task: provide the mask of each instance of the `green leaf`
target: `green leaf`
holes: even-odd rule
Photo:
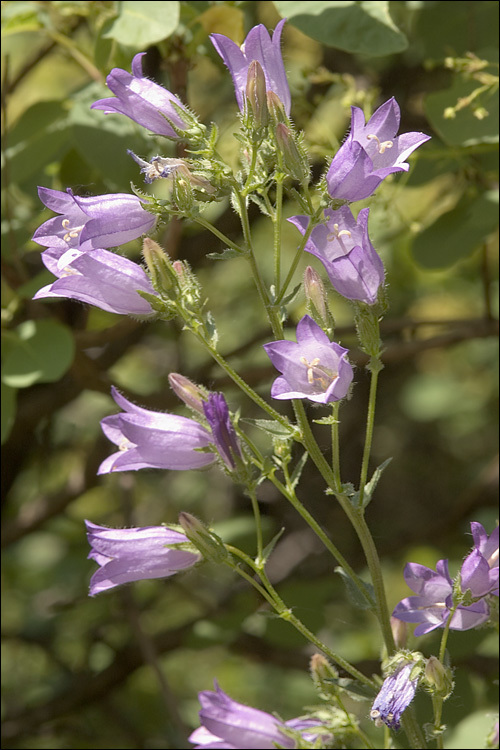
[[[351,698],[358,701],[364,700],[368,700],[372,701],[375,694],[375,691],[367,685],[361,684],[350,678],[326,678],[325,681],[336,685],[339,690],[349,693]]]
[[[424,267],[432,269],[446,267],[471,254],[498,226],[498,191],[488,191],[477,197],[464,196],[454,209],[442,215],[431,225],[425,229],[414,240],[412,249],[415,260]]]
[[[262,559],[263,563],[266,563],[272,552],[276,544],[279,540],[283,534],[285,530],[284,526],[272,539],[264,549],[262,555]]]
[[[338,48],[349,52],[373,56],[383,56],[400,52],[408,47],[408,42],[405,36],[395,25],[390,15],[388,2],[367,0],[358,3],[353,0],[275,0],[275,5],[281,16],[285,17],[305,34],[328,46]]]
[[[17,390],[9,386],[2,381],[1,386],[1,444],[3,445],[7,439],[14,423],[16,410],[16,400]]]
[[[373,609],[370,600],[375,601],[375,596],[373,586],[357,578],[365,592],[365,594],[363,594],[343,568],[339,566],[334,569],[341,577],[345,586],[349,600],[355,606],[360,609]]]
[[[306,450],[297,463],[293,471],[292,475],[290,479],[292,488],[295,488],[300,479],[301,474],[307,460],[309,454]]]
[[[283,426],[282,424],[274,420],[244,418],[240,421],[252,424],[263,430],[273,437],[284,439],[293,437],[295,433],[295,428],[291,425],[288,427]]]
[[[435,92],[428,95],[425,100],[425,111],[430,123],[446,144],[453,146],[470,146],[482,143],[498,143],[499,121],[499,98],[498,89],[493,93],[486,92],[474,100],[474,104],[484,106],[490,114],[482,120],[475,117],[471,108],[467,107],[457,112],[454,118],[444,118],[444,112],[446,108],[455,106],[459,100],[468,96],[481,85],[475,80],[465,80],[460,77],[455,77],[452,86],[448,89]]]
[[[180,3],[176,1],[161,2],[125,0],[119,3],[119,14],[111,28],[104,36],[115,40],[123,45],[142,50],[167,38],[175,31],[179,23]]]
[[[216,260],[223,260],[242,257],[245,253],[232,248],[225,248],[222,252],[218,253],[211,253],[207,254],[207,257]]]
[[[392,460],[392,457],[390,457],[377,467],[374,472],[371,479],[365,486],[363,498],[363,502],[362,507],[365,508],[367,507],[371,500],[374,492],[382,474],[385,469]]]
[[[2,379],[5,384],[14,388],[26,388],[36,383],[47,382],[54,382],[60,379],[69,368],[73,360],[75,347],[73,338],[69,329],[60,323],[48,319],[38,321],[26,321],[17,328],[17,341],[10,342],[8,354],[5,359],[2,374]]]

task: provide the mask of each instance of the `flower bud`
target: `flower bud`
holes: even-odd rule
[[[143,241],[142,251],[145,262],[150,273],[152,282],[155,289],[159,292],[166,292],[172,288],[175,277],[172,264],[169,257],[159,244],[146,236]]]
[[[199,551],[207,561],[219,563],[227,559],[228,553],[221,539],[215,533],[210,530],[200,521],[192,515],[182,511],[179,516],[179,523],[183,529],[186,536]]]
[[[307,179],[309,171],[304,159],[300,153],[294,138],[293,131],[281,122],[276,126],[276,137],[277,145],[282,154],[284,165],[288,170],[291,177],[301,182]]]
[[[303,283],[307,304],[307,311],[314,320],[325,330],[331,335],[333,335],[334,327],[334,320],[327,305],[327,297],[323,282],[318,272],[309,265],[305,270],[303,279]]]
[[[451,670],[443,665],[435,656],[430,656],[426,663],[424,675],[426,682],[430,688],[432,693],[437,694],[445,699],[451,694],[453,687],[453,682]]]
[[[404,622],[396,618],[391,616],[390,620],[391,628],[397,650],[406,648],[408,629],[407,623]]]
[[[177,373],[170,373],[168,376],[169,383],[172,389],[179,398],[188,406],[199,413],[204,414],[203,406],[203,402],[208,396],[208,392],[188,379],[187,377]]]
[[[285,123],[289,122],[283,103],[276,93],[272,91],[267,91],[267,108],[270,115],[276,123]]]
[[[328,661],[322,654],[315,654],[311,657],[310,664],[310,672],[315,686],[319,694],[327,700],[332,698],[337,694],[336,683],[338,676],[338,672]]]
[[[266,99],[266,82],[264,73],[260,64],[257,60],[253,60],[248,67],[246,91],[246,98],[254,117],[253,123],[256,129],[266,126],[268,119],[268,115]]]

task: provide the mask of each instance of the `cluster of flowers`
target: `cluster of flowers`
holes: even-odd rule
[[[34,298],[63,297],[81,301],[114,313],[146,318],[157,314],[151,303],[160,294],[141,265],[108,250],[153,231],[158,220],[146,197],[124,194],[84,197],[39,187],[40,200],[58,215],[37,229],[32,239],[47,248],[42,255],[44,264],[58,279],[37,292]],[[347,203],[368,198],[389,174],[410,169],[405,159],[429,137],[418,131],[397,136],[401,114],[395,99],[389,99],[366,122],[362,110],[353,106],[350,133],[330,164],[324,180],[330,201],[339,207],[325,209],[322,221],[310,228],[311,216],[295,216],[288,220],[305,236],[305,251],[320,259],[335,290],[347,299],[374,306],[384,283],[384,267],[368,236],[369,208],[362,209],[355,218]],[[99,473],[155,468],[180,470],[201,468],[218,460],[228,473],[237,471],[243,455],[224,395],[205,391],[174,372],[169,377],[172,388],[191,409],[195,418],[155,412],[136,406],[113,388],[113,397],[123,412],[102,420],[102,431],[120,449],[101,464]],[[480,524],[472,524],[475,547],[462,566],[460,580],[463,596],[459,603],[444,560],[438,563],[438,572],[409,563],[404,576],[417,595],[401,601],[393,615],[404,621],[422,623],[415,631],[417,635],[445,625],[450,615],[452,629],[468,629],[486,621],[489,611],[486,599],[498,585],[498,529],[489,538]],[[90,583],[90,595],[139,579],[167,577],[198,563],[203,556],[182,531],[161,526],[112,530],[87,521],[90,556],[99,566]],[[241,47],[220,34],[212,34],[212,42],[231,73],[240,111],[264,122],[263,110],[281,113],[275,134],[276,143],[283,145],[284,164],[293,162],[289,124],[291,99],[280,48],[284,19],[277,26],[271,39],[263,25],[252,29]],[[263,347],[280,374],[270,392],[274,399],[305,399],[324,404],[345,398],[354,375],[345,348],[331,341],[320,325],[307,315],[297,324],[296,341],[275,341]],[[312,718],[281,722],[267,713],[235,703],[216,685],[216,690],[200,693],[202,726],[190,737],[200,747],[295,747],[322,743],[321,724]],[[202,133],[202,126],[175,95],[143,76],[141,53],[132,60],[132,73],[115,68],[106,79],[113,96],[93,103],[93,108],[126,116],[156,135],[188,142]],[[418,683],[413,666],[405,664],[388,678],[373,707],[371,716],[397,729],[402,711],[410,703]],[[195,177],[184,160],[155,157],[148,163],[133,154],[148,182],[178,173],[211,196],[218,191],[206,178]]]

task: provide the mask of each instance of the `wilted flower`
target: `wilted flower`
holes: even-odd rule
[[[38,187],[38,194],[44,205],[60,215],[45,222],[38,228],[33,236],[33,240],[39,244],[47,247],[74,248],[84,251],[118,246],[139,237],[153,228],[157,218],[143,208],[141,200],[136,195],[122,194],[111,194],[88,197],[75,196],[69,187],[65,192],[42,187]]]
[[[101,422],[103,432],[120,450],[107,458],[99,467],[98,475],[115,471],[126,471],[153,468],[181,470],[199,468],[214,462],[213,453],[201,452],[197,449],[208,447],[212,442],[212,435],[201,425],[195,421],[179,415],[155,412],[137,406],[130,402],[113,387],[112,392],[114,400],[125,412],[104,418]]]
[[[123,257],[102,249],[97,249],[88,254],[77,249],[63,250],[53,246],[42,253],[42,259],[45,265],[59,279],[42,288],[34,295],[33,299],[50,298],[69,298],[83,302],[113,313],[124,315],[147,316],[155,314],[149,302],[138,294],[138,289],[153,295],[156,294],[149,279],[141,266]]]
[[[258,62],[264,74],[266,86],[266,91],[272,91],[277,95],[283,104],[288,116],[291,108],[291,98],[281,53],[280,44],[281,34],[286,19],[282,19],[277,25],[271,39],[265,27],[261,24],[251,29],[241,48],[232,40],[222,34],[212,34],[210,38],[216,50],[223,60],[230,72],[234,83],[236,98],[240,111],[246,111],[246,97],[249,68],[253,61]]]
[[[231,699],[215,682],[215,691],[203,691],[198,694],[202,708],[199,714],[202,726],[194,731],[188,739],[197,745],[195,750],[203,748],[226,748],[245,749],[249,748],[272,749],[277,747],[290,748],[296,747],[295,740],[281,731],[282,727],[301,733],[303,741],[313,744],[319,734],[325,734],[321,730],[321,722],[315,719],[298,719],[282,722],[266,712],[243,705]]]
[[[361,200],[369,197],[389,174],[400,171],[409,171],[409,164],[405,161],[411,153],[431,137],[419,132],[411,132],[396,136],[400,122],[400,109],[395,99],[391,98],[378,108],[366,125],[363,111],[357,107],[352,107],[351,130],[346,140],[334,157],[326,176],[329,194],[332,198],[353,201]]]
[[[222,393],[209,393],[207,401],[203,403],[203,407],[205,415],[211,429],[214,443],[219,453],[223,459],[227,467],[231,470],[236,468],[235,458],[241,458],[241,452],[235,430],[231,422],[227,403]]]
[[[106,80],[107,86],[117,96],[99,100],[92,104],[90,108],[103,110],[105,114],[116,113],[125,115],[153,133],[171,138],[180,137],[168,121],[169,120],[180,130],[185,130],[191,125],[193,118],[179,99],[165,88],[144,77],[142,70],[142,58],[147,53],[139,53],[132,59],[132,74],[122,69],[116,68],[111,71]]]
[[[370,712],[370,716],[378,727],[384,724],[393,729],[399,730],[401,717],[404,711],[409,705],[413,699],[418,685],[418,676],[413,679],[409,679],[415,667],[415,662],[406,662],[393,673],[385,679],[381,689],[374,701]]]
[[[448,560],[439,560],[436,566],[436,572],[425,566],[414,563],[406,563],[404,574],[406,584],[418,595],[405,598],[396,605],[392,615],[401,620],[412,623],[421,623],[415,628],[414,635],[419,636],[446,625],[450,616],[453,605],[453,582],[448,572]],[[482,599],[469,606],[459,605],[451,618],[450,628],[454,630],[466,630],[479,626],[489,618],[489,608],[486,602]]]
[[[91,548],[88,558],[96,561],[100,567],[92,577],[90,584],[90,596],[94,595],[124,583],[145,579],[162,578],[170,576],[197,563],[201,558],[199,554],[182,549],[172,548],[167,545],[189,543],[187,537],[181,533],[162,526],[121,529],[108,528],[86,521],[87,535]]]
[[[378,290],[384,282],[384,267],[382,261],[371,244],[368,232],[368,222],[369,208],[361,209],[356,220],[348,207],[344,206],[337,210],[327,209],[324,213],[326,222],[314,228],[305,246],[306,251],[316,256],[323,264],[333,286],[339,294],[349,299],[361,301],[371,305],[377,301]],[[295,216],[288,219],[304,235],[310,220],[308,216]]]
[[[279,399],[307,398],[315,402],[326,403],[339,400],[345,397],[353,377],[353,370],[347,359],[348,350],[329,340],[327,336],[311,317],[305,315],[297,325],[297,342],[283,340],[265,344],[264,348],[276,369],[284,374],[275,380],[271,389],[271,397]]]

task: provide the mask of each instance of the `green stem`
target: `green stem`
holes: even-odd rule
[[[359,489],[359,506],[363,508],[363,500],[368,474],[369,463],[373,434],[378,376],[382,366],[379,358],[372,357],[370,362],[371,374],[370,392],[369,398],[365,438],[365,442],[362,461]]]
[[[216,227],[201,216],[197,215],[194,219],[196,222],[208,230],[213,234],[219,238],[223,243],[235,250],[243,254],[244,254],[244,250],[238,245],[232,241],[223,233],[216,228]]]
[[[276,197],[274,221],[274,258],[275,292],[275,296],[279,298],[280,290],[281,264],[281,234],[283,199],[283,178],[281,178],[276,180]]]
[[[341,480],[340,465],[339,440],[339,412],[340,402],[332,402],[332,417],[334,421],[332,424],[332,467],[334,476],[336,483],[336,488],[340,493],[342,486]]]
[[[254,487],[247,487],[248,493],[250,497],[256,526],[257,544],[257,560],[260,565],[263,560],[263,541],[262,526],[260,510]]]

